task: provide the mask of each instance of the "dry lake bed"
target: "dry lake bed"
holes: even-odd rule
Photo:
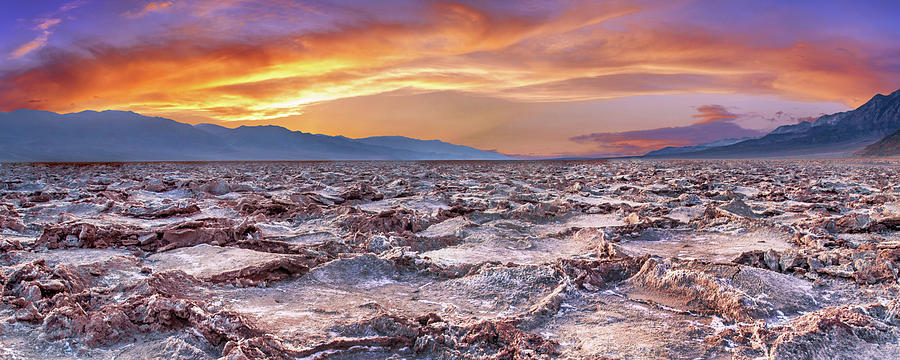
[[[897,359],[900,355],[900,162],[860,160],[763,160],[755,161],[322,162],[65,164],[0,164],[0,359],[550,359]]]

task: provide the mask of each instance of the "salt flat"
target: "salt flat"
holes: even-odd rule
[[[619,161],[218,163],[0,164],[0,358],[145,358],[146,354],[172,359],[317,358],[354,359],[559,358],[802,359],[813,353],[822,358],[889,359],[900,353],[900,289],[897,282],[900,265],[900,162],[851,160]]]

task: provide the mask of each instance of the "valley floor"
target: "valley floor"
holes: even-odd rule
[[[614,161],[158,163],[102,164],[0,164],[0,359],[259,359],[659,359],[896,359],[900,354],[900,162],[851,160],[679,161]]]

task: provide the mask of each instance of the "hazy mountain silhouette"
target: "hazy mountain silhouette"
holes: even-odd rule
[[[211,124],[190,125],[159,117],[150,117],[131,112],[119,111],[87,111],[69,114],[59,114],[47,111],[18,110],[6,113],[0,112],[0,161],[207,161],[230,160],[378,160],[509,159],[501,154],[433,140],[421,140],[397,136],[356,139],[299,132],[276,126],[243,126],[233,129]]]
[[[900,89],[889,95],[876,95],[866,103],[854,110],[823,116],[812,122],[804,122],[793,125],[782,126],[762,137],[750,139],[727,145],[672,153],[672,151],[647,153],[644,157],[713,158],[789,157],[841,157],[850,156],[857,151],[900,129]]]
[[[644,155],[646,157],[652,157],[671,156],[679,154],[690,153],[733,144],[743,141],[751,139],[750,137],[744,137],[742,138],[729,138],[716,141],[689,146],[676,147],[672,146],[665,147],[658,150],[651,151]]]

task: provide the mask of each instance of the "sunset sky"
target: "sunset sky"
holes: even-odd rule
[[[0,112],[22,108],[67,112],[87,110],[128,110],[189,123],[215,123],[227,126],[273,124],[300,131],[354,137],[397,135],[440,140],[522,156],[594,155],[598,156],[641,154],[668,145],[688,145],[733,137],[758,136],[775,127],[854,108],[878,93],[889,93],[900,87],[900,1],[709,0],[583,1],[457,1],[123,0],[27,1],[11,0],[0,3]]]

